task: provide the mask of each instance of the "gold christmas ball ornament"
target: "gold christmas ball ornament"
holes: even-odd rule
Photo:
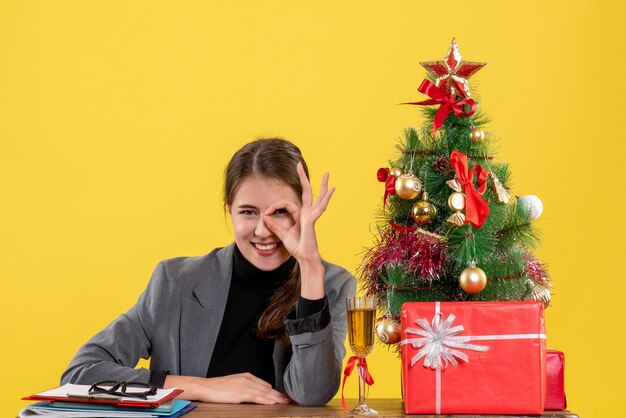
[[[472,294],[478,293],[482,291],[485,287],[487,283],[487,277],[483,270],[473,265],[471,265],[463,270],[460,275],[459,280],[459,284],[462,289],[466,292]]]
[[[403,173],[401,168],[397,167],[390,169],[390,175],[391,175],[397,178],[401,176]]]
[[[400,323],[396,320],[390,317],[386,317],[381,320],[376,327],[376,333],[380,341],[386,344],[395,344],[401,341],[401,328]]]
[[[431,223],[435,219],[437,212],[436,207],[427,200],[420,200],[413,205],[411,213],[414,220],[418,225],[422,225]]]
[[[547,286],[536,284],[530,279],[527,279],[525,283],[529,289],[527,299],[536,302],[541,302],[545,309],[549,306],[551,299],[551,292],[549,286]]]
[[[448,205],[451,210],[458,211],[463,211],[465,208],[465,196],[463,193],[459,192],[454,192],[449,196],[448,201]]]
[[[477,128],[472,128],[470,134],[470,140],[473,142],[479,142],[483,141],[485,137],[485,132]]]
[[[422,186],[420,181],[414,174],[410,173],[405,173],[396,179],[395,186],[396,194],[401,198],[407,200],[411,200],[417,198],[421,190]]]

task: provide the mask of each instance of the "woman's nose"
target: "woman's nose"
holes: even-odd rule
[[[255,229],[255,234],[256,236],[261,238],[265,238],[269,237],[273,235],[273,233],[267,226],[262,217],[259,217]]]

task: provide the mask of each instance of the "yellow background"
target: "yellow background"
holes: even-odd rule
[[[355,271],[363,248],[371,244],[370,226],[381,204],[383,188],[375,179],[376,170],[387,163],[404,126],[420,124],[418,110],[397,103],[424,99],[416,90],[425,74],[418,61],[441,59],[455,35],[464,59],[489,62],[472,80],[483,111],[494,120],[487,129],[501,137],[500,158],[511,163],[515,193],[540,195],[546,209],[538,225],[543,230],[543,244],[537,255],[549,264],[554,283],[553,306],[547,310],[548,345],[566,352],[566,387],[570,409],[585,417],[624,416],[624,273],[624,177],[620,153],[624,153],[624,6],[615,1],[452,1],[446,2],[402,1],[221,1],[164,3],[152,1],[0,1],[0,172],[1,382],[2,416],[13,416],[24,404],[18,397],[53,387],[79,345],[133,304],[159,260],[180,255],[198,255],[230,242],[232,235],[220,201],[222,170],[234,150],[259,135],[281,135],[300,144],[317,185],[323,171],[329,170],[337,192],[328,211],[319,224],[320,245],[326,258]],[[399,360],[383,346],[377,346],[369,362],[376,381],[370,397],[400,397]],[[356,383],[351,379],[346,393],[354,397]]]

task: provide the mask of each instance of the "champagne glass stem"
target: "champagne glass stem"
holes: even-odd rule
[[[357,365],[359,386],[359,405],[365,405],[366,399],[366,385],[367,387],[365,380],[366,376],[365,375],[366,372],[363,365],[359,362]]]

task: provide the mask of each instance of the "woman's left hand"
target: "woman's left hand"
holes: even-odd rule
[[[297,163],[297,170],[302,187],[302,207],[291,201],[281,201],[273,204],[264,212],[263,217],[266,224],[281,241],[290,254],[297,259],[301,267],[314,264],[321,264],[321,259],[318,248],[315,230],[315,223],[325,211],[335,188],[328,188],[329,173],[325,173],[322,178],[319,196],[313,201],[311,185],[305,173],[301,163]],[[284,209],[290,214],[294,221],[292,226],[287,228],[279,222],[272,218],[273,213]]]

